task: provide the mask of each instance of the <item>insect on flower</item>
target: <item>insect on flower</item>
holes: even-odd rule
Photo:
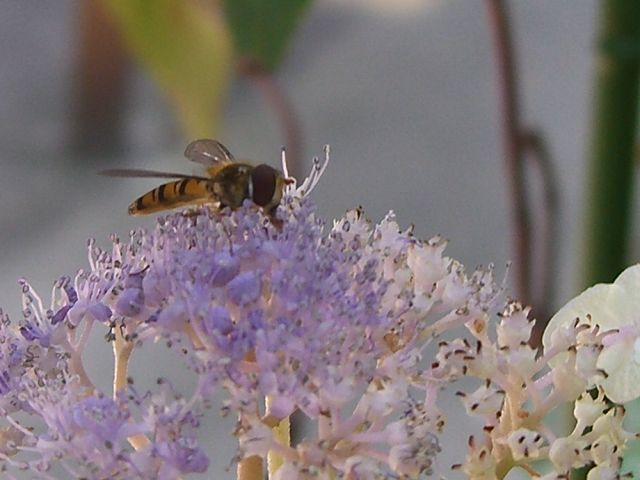
[[[242,161],[237,161],[227,148],[217,140],[209,139],[199,139],[190,143],[186,148],[184,154],[186,158],[203,165],[207,168],[207,176],[202,176],[138,169],[113,169],[100,172],[105,175],[118,177],[167,178],[179,179],[161,185],[144,194],[129,205],[128,209],[129,215],[143,215],[180,207],[207,204],[217,204],[221,207],[239,208],[246,199],[251,200],[268,214],[272,213],[282,198],[285,186],[294,182],[278,170],[266,164],[253,165]]]

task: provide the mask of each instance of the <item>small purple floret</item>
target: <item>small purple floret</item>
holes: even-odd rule
[[[212,335],[216,331],[223,335],[228,335],[233,330],[234,326],[228,310],[222,306],[213,306],[204,320],[204,327],[207,334]]]
[[[4,395],[8,394],[11,390],[11,377],[9,372],[5,370],[1,373],[0,374],[0,395]]]
[[[135,316],[139,314],[144,306],[144,294],[142,288],[133,287],[131,288],[127,288],[119,294],[118,299],[115,306],[115,310],[117,314],[129,317]]]
[[[258,272],[248,271],[238,274],[227,286],[227,291],[230,298],[233,303],[240,306],[244,306],[257,300],[261,292],[261,281]]]
[[[67,315],[67,314],[72,307],[72,305],[66,305],[62,307],[56,312],[55,312],[51,319],[51,323],[52,325],[56,325],[64,320]]]
[[[106,322],[111,318],[112,314],[112,310],[107,306],[101,303],[97,303],[92,305],[88,309],[88,311],[96,321],[101,322]]]
[[[210,275],[210,284],[214,287],[220,287],[228,284],[240,271],[240,261],[235,257],[225,252],[223,252],[215,256]]]

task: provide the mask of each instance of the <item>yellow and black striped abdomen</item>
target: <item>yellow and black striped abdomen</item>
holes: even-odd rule
[[[128,211],[130,215],[143,215],[184,206],[202,204],[216,201],[211,192],[209,183],[203,180],[188,178],[163,184],[140,197],[129,205]]]

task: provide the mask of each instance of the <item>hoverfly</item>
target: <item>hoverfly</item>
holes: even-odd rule
[[[207,167],[207,176],[200,176],[139,169],[114,169],[102,171],[104,175],[120,177],[167,178],[178,179],[159,186],[141,196],[128,206],[129,215],[143,215],[180,207],[216,203],[221,207],[238,208],[248,198],[270,215],[282,199],[284,187],[294,181],[285,177],[281,172],[266,164],[252,165],[248,163],[236,161],[234,157],[222,143],[212,139],[199,139],[190,143],[185,149],[184,157]]]

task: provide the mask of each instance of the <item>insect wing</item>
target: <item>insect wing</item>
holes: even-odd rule
[[[210,139],[199,139],[191,142],[185,149],[184,156],[190,160],[204,165],[209,167],[219,163],[229,163],[233,161],[234,157],[228,149],[223,144],[216,140]]]
[[[100,172],[101,175],[113,177],[142,178],[160,178],[183,179],[192,179],[206,181],[210,181],[210,178],[199,176],[184,174],[159,171],[140,169],[108,169]]]

